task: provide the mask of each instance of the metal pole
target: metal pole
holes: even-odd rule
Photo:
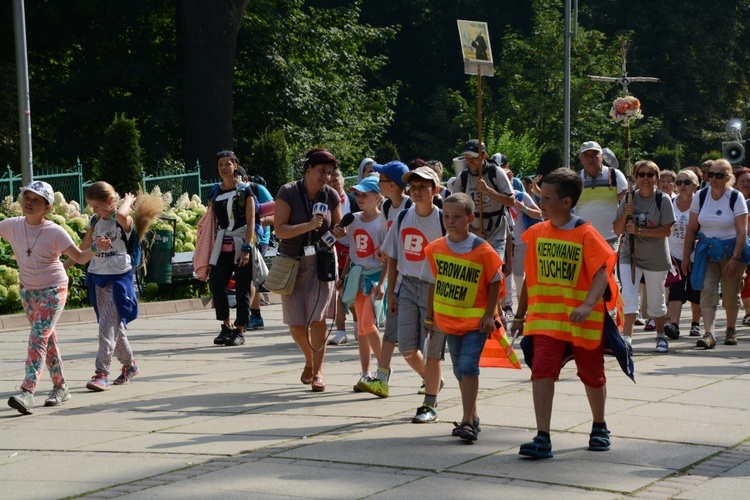
[[[482,157],[482,99],[481,76],[481,65],[477,64],[477,97],[478,113],[478,149],[480,160]],[[484,231],[483,220],[483,196],[480,192],[479,211],[479,223],[480,231]],[[479,164],[478,178],[482,180],[483,172],[483,161]]]
[[[30,98],[29,93],[28,71],[24,0],[14,0],[13,4],[17,76],[19,119],[19,129],[21,156],[21,171],[23,184],[26,185],[33,180],[33,162],[31,142]]]
[[[570,105],[570,69],[571,47],[571,0],[565,0],[564,37],[564,139],[563,166],[570,169],[570,122],[571,118]]]

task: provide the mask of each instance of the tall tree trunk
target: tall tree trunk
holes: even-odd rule
[[[177,0],[176,5],[177,24],[181,41],[184,76],[183,88],[184,104],[184,142],[183,147],[185,163],[189,169],[199,160],[203,179],[217,177],[215,155],[217,151],[233,148],[233,82],[237,37],[242,17],[250,0]]]

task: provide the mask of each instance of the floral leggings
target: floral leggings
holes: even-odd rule
[[[34,393],[45,364],[50,373],[54,388],[61,388],[65,386],[65,382],[62,359],[58,347],[55,325],[64,308],[68,291],[67,286],[60,286],[35,290],[31,290],[20,287],[20,296],[23,308],[31,326],[25,372],[25,378],[21,386],[22,391]]]

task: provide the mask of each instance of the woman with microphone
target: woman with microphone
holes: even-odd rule
[[[341,221],[342,213],[339,196],[327,183],[333,171],[338,169],[338,164],[334,156],[327,149],[317,148],[306,153],[303,179],[286,184],[279,189],[276,199],[274,220],[275,232],[280,240],[279,253],[285,256],[301,258],[294,290],[291,294],[282,296],[283,322],[288,325],[293,339],[305,356],[305,365],[300,379],[303,384],[310,385],[315,393],[326,390],[322,367],[325,353],[327,328],[326,319],[333,316],[335,300],[335,281],[321,281],[317,274],[318,246],[322,244],[319,237],[329,231],[338,239],[346,234],[344,229],[335,226]]]

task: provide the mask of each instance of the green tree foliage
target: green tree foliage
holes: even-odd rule
[[[373,157],[376,161],[378,163],[382,165],[394,160],[401,161],[401,159],[396,144],[390,141],[385,141],[378,146],[375,151],[375,156]]]
[[[235,127],[247,132],[264,130],[268,127],[283,131],[292,157],[299,158],[311,147],[324,146],[333,152],[342,166],[358,164],[363,151],[372,150],[392,122],[397,85],[372,85],[387,59],[380,52],[381,43],[394,35],[393,28],[375,29],[359,22],[360,2],[337,2],[338,6],[326,8],[306,7],[304,0],[264,0],[255,3],[247,12],[239,37],[235,99],[236,103]],[[238,136],[252,137],[252,133]]]
[[[464,74],[455,19],[487,21],[497,70],[494,78],[483,78],[485,129],[506,127],[518,138],[532,130],[538,146],[545,150],[562,148],[562,0],[522,0],[513,2],[409,0],[258,0],[248,3],[237,33],[235,70],[220,69],[223,82],[233,80],[234,91],[208,87],[208,91],[221,92],[221,124],[230,124],[230,144],[242,157],[252,150],[253,141],[266,130],[283,131],[291,160],[312,146],[329,146],[347,171],[384,141],[392,141],[405,160],[418,156],[450,163],[465,139],[476,135],[476,79]],[[195,39],[196,31],[181,24],[181,7],[205,8],[209,2],[154,0],[68,0],[64,2],[26,2],[34,157],[39,166],[71,165],[79,156],[87,170],[92,164],[113,115],[121,112],[138,120],[147,172],[166,158],[183,160],[186,122],[195,123],[196,97],[187,97],[187,83],[200,84],[185,73],[193,53],[183,50],[183,41]],[[644,0],[602,0],[580,4],[578,37],[573,41],[572,152],[583,139],[595,138],[622,155],[622,130],[607,117],[619,86],[588,81],[586,74],[619,75],[621,38],[629,38],[628,74],[660,77],[663,84],[633,84],[629,90],[641,100],[646,118],[635,123],[632,130],[633,161],[682,146],[680,162],[693,165],[724,141],[724,124],[731,116],[750,117],[750,4],[745,0],[648,2]],[[0,8],[0,166],[19,164],[18,123],[12,5],[5,1]],[[226,0],[209,3],[226,9],[245,7],[246,0]],[[191,167],[195,158],[184,160]]]
[[[544,150],[540,156],[540,157],[536,174],[546,175],[554,170],[563,166],[563,152],[560,147],[552,146]]]
[[[292,180],[292,171],[287,143],[285,137],[285,133],[281,130],[265,130],[253,141],[251,146],[250,171],[263,176],[267,183],[267,188],[274,197],[281,186]]]
[[[116,117],[111,125],[106,129],[104,141],[95,171],[95,179],[100,180],[107,180],[121,196],[126,193],[137,193],[143,170],[142,163],[142,153],[140,145],[140,134],[137,128],[135,119],[130,119],[122,114]]]
[[[697,164],[704,153],[721,147],[721,141],[726,139],[723,125],[735,115],[750,120],[750,4],[745,0],[727,0],[719,2],[665,0],[661,2],[642,0],[623,1],[606,0],[597,2],[588,2],[581,13],[582,22],[615,37],[624,31],[632,33],[628,62],[629,75],[658,76],[663,84],[635,84],[629,90],[643,102],[646,114],[663,118],[662,127],[641,138],[646,150],[653,150],[660,145],[675,148],[678,142],[684,146],[684,155],[688,164]]]
[[[537,145],[536,136],[533,129],[528,129],[519,135],[511,130],[508,122],[501,125],[491,124],[483,137],[483,141],[487,146],[489,155],[501,151],[509,160],[510,166],[516,176],[535,174],[542,153],[541,148]]]
[[[661,170],[670,170],[677,172],[686,165],[683,165],[683,160],[682,156],[683,152],[681,145],[677,143],[676,147],[672,148],[667,146],[658,146],[649,158],[657,164]]]
[[[26,15],[34,156],[37,163],[43,166],[64,166],[72,164],[80,157],[87,175],[114,114],[124,112],[137,119],[143,133],[143,144],[149,164],[170,156],[179,157],[181,141],[179,99],[176,90],[180,75],[176,68],[175,31],[173,2],[167,0],[133,1],[118,1],[72,0],[64,2],[26,2]],[[17,157],[10,161],[17,164]]]
[[[376,26],[388,26],[399,22],[400,28],[396,37],[387,43],[389,62],[379,73],[379,81],[400,83],[395,119],[389,130],[388,139],[396,143],[403,159],[408,161],[416,157],[439,160],[450,166],[452,158],[460,154],[463,143],[472,135],[476,135],[475,103],[467,104],[470,97],[466,83],[471,80],[464,73],[456,19],[488,22],[494,61],[499,61],[502,35],[507,24],[524,33],[530,33],[531,6],[529,0],[514,1],[460,0],[450,2],[430,0],[377,0],[363,3],[363,20]]]
[[[534,130],[538,145],[563,145],[563,99],[564,87],[563,58],[564,50],[562,0],[533,0],[533,30],[531,35],[525,36],[513,30],[508,30],[502,41],[502,53],[497,68],[501,77],[497,79],[496,96],[488,116],[509,120],[511,130],[521,134],[530,129]],[[584,140],[597,139],[603,144],[619,140],[611,132],[619,132],[608,116],[611,101],[607,98],[617,92],[615,88],[589,80],[586,75],[617,75],[619,68],[619,45],[607,41],[604,34],[579,25],[577,36],[572,44],[571,67],[571,144],[577,144]]]

